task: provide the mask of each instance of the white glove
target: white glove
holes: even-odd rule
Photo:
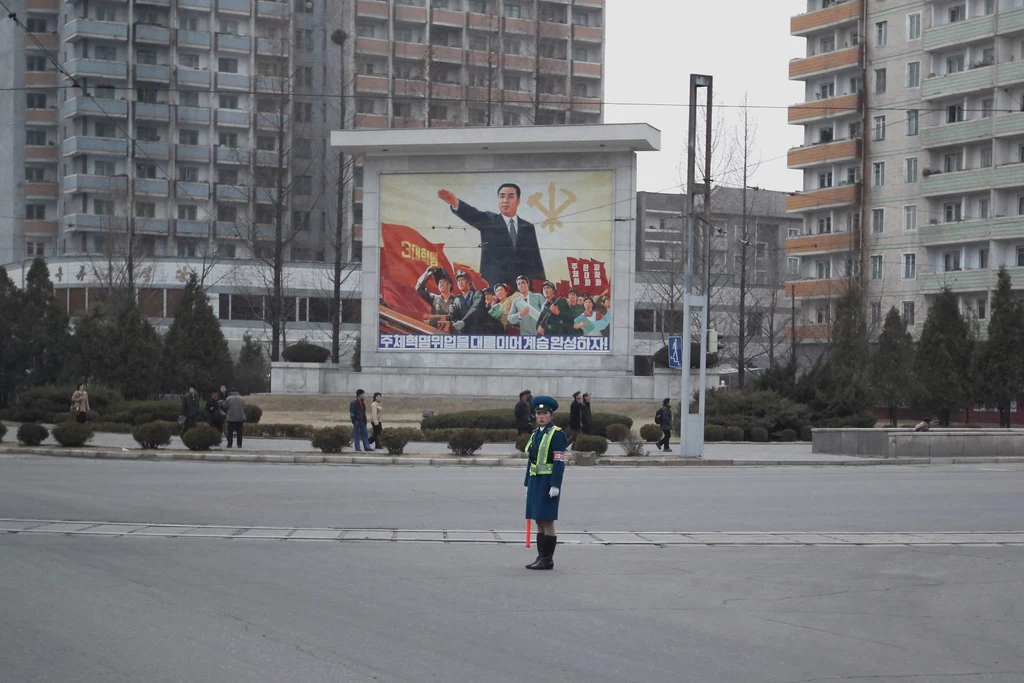
[[[529,497],[529,492],[527,488],[525,497],[528,501]]]
[[[550,498],[554,498],[559,496],[560,491],[559,487],[551,486],[549,489],[549,496]]]
[[[452,324],[453,328],[457,330],[462,330],[465,326],[465,322],[463,321],[457,321]]]

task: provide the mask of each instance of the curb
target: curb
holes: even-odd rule
[[[80,448],[63,449],[28,447],[0,447],[1,454],[108,460],[169,461],[239,463],[320,465],[428,466],[523,467],[525,460],[522,456],[495,456],[465,457],[416,455],[382,456],[261,453],[237,453],[172,451],[129,451]],[[928,458],[861,458],[846,460],[781,460],[662,458],[653,457],[635,458],[612,456],[598,458],[593,465],[602,468],[691,467],[844,467],[982,464],[1024,464],[1024,457]],[[578,466],[591,466],[587,462],[576,463],[574,458],[568,463]]]

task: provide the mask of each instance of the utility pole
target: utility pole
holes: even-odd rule
[[[791,360],[795,372],[797,361],[797,345],[795,291],[795,285],[790,285],[791,311]]]
[[[331,320],[331,361],[337,365],[340,361],[341,281],[341,276],[343,257],[344,213],[346,178],[345,152],[341,151],[339,155],[337,207],[335,237],[334,272]],[[346,126],[345,71],[345,42],[348,36],[342,29],[336,29],[331,36],[332,42],[340,47],[340,74],[339,89],[340,126],[343,131]]]
[[[697,100],[699,89],[705,88],[707,97],[704,184],[703,189],[706,213],[710,205],[713,76],[690,74],[687,198],[689,204],[686,257],[687,261],[684,276],[681,396],[681,436],[680,453],[685,457],[702,457],[704,441],[704,425],[707,367],[708,315],[710,275],[710,261],[706,260],[703,268],[704,284],[702,295],[693,294],[693,277],[695,236],[698,222],[696,202],[697,185],[696,180]],[[690,414],[690,400],[693,390],[690,369],[693,337],[691,311],[694,306],[701,309],[698,350],[700,354],[699,365],[698,414]],[[710,251],[710,223],[703,223],[705,238],[704,257],[708,259]]]

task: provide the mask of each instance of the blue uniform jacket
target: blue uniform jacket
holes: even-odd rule
[[[526,518],[545,521],[558,519],[558,507],[562,496],[551,498],[548,493],[551,486],[561,488],[564,471],[564,460],[556,458],[555,453],[564,453],[568,447],[566,433],[562,430],[557,430],[551,439],[550,454],[537,454],[537,450],[544,435],[549,430],[554,429],[554,424],[534,430],[527,452],[528,458],[524,484],[527,488]],[[552,462],[552,473],[547,475],[530,476],[530,463],[538,457],[549,457]]]

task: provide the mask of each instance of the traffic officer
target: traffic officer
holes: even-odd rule
[[[564,431],[553,424],[553,413],[558,407],[557,401],[547,395],[533,398],[532,406],[536,414],[536,428],[533,433],[527,450],[528,466],[524,483],[527,489],[526,504],[526,519],[534,519],[538,527],[536,543],[538,551],[537,559],[525,568],[536,570],[549,570],[554,568],[553,557],[557,541],[554,523],[557,519],[561,485],[564,471],[564,455],[567,448],[567,438]]]

